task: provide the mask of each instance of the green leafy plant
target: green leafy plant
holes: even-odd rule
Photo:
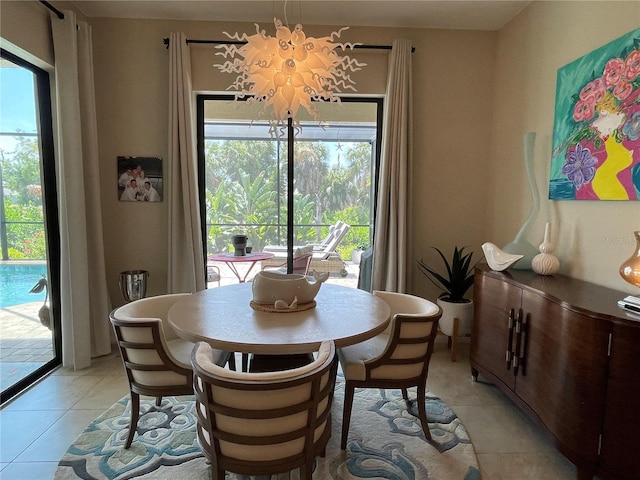
[[[473,267],[471,264],[472,252],[464,254],[465,247],[459,248],[455,246],[450,261],[437,247],[431,247],[437,251],[443,262],[446,269],[446,274],[441,274],[434,268],[428,265],[422,260],[417,261],[418,267],[423,274],[437,287],[444,292],[438,298],[454,303],[458,303],[469,302],[464,297],[469,288],[473,285],[474,279]]]

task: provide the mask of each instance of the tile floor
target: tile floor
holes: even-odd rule
[[[114,353],[94,360],[92,367],[76,372],[66,368],[59,368],[30,389],[2,407],[0,411],[0,480],[43,480],[53,478],[57,463],[69,445],[90,422],[129,391],[119,354]],[[510,400],[490,384],[472,381],[469,364],[469,339],[461,339],[458,352],[458,362],[450,362],[445,337],[439,336],[432,360],[427,389],[444,399],[465,424],[474,445],[484,480],[576,480],[576,469],[548,441],[538,428],[516,408]],[[330,282],[352,286],[357,283],[358,267],[347,261],[348,277],[332,276]],[[221,264],[222,285],[236,283],[236,279],[226,265]]]
[[[5,480],[43,480],[52,478],[58,461],[69,445],[91,420],[128,392],[126,381],[119,356],[115,353],[95,360],[91,368],[76,372],[61,367],[0,410],[0,479]],[[502,394],[490,384],[472,381],[468,362],[469,348],[468,339],[462,339],[457,363],[450,362],[445,337],[439,337],[432,360],[428,383],[429,390],[444,399],[453,409],[464,423],[474,444],[484,480],[576,480],[576,469],[546,439],[544,435]]]
[[[38,311],[42,305],[41,301],[25,304],[0,308],[0,389],[5,390],[25,376],[29,374],[53,358],[52,336],[51,331],[40,323],[38,316]]]

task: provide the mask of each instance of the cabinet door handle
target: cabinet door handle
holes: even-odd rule
[[[521,319],[521,326],[520,328],[521,332],[521,336],[518,355],[519,359],[519,364],[522,370],[522,376],[526,375],[525,354],[526,356],[526,339],[527,335],[528,323],[526,318],[527,317],[523,315]]]
[[[517,377],[520,358],[521,346],[522,324],[522,309],[519,309],[517,317],[515,324],[515,332],[516,336],[515,341],[515,350],[512,355],[513,355],[513,375]]]
[[[508,371],[511,365],[512,359],[513,335],[514,323],[515,317],[515,313],[514,309],[511,309],[509,314],[508,321],[508,344],[506,352],[506,367]]]

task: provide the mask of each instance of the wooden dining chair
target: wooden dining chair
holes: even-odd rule
[[[190,361],[191,352],[195,344],[179,338],[167,321],[167,311],[178,301],[185,298],[190,294],[172,294],[146,298],[134,301],[112,311],[110,317],[121,354],[129,384],[131,403],[131,420],[125,449],[129,449],[136,431],[140,406],[139,395],[156,396],[156,406],[160,405],[163,396],[193,395],[193,374]],[[211,350],[211,361],[218,365],[225,365],[230,357],[230,353],[217,350]]]
[[[192,355],[197,418],[197,437],[204,455],[211,463],[211,480],[224,480],[226,471],[244,475],[268,476],[300,468],[300,480],[311,480],[314,458],[324,456],[331,433],[331,409],[337,365],[334,342],[322,342],[314,362],[305,366],[289,370],[269,373],[237,372],[221,368],[211,361],[211,347],[204,342],[198,344]]]
[[[442,313],[440,307],[425,299],[412,295],[389,292],[375,291],[372,293],[388,303],[391,310],[391,322],[383,333],[366,341],[339,349],[338,356],[346,380],[341,442],[341,449],[346,449],[350,420],[355,388],[401,389],[405,401],[409,403],[407,388],[417,387],[417,408],[423,431],[427,440],[431,440],[425,406],[426,385],[429,364],[437,332],[438,322]]]

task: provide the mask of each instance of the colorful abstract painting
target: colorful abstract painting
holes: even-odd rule
[[[640,28],[629,33],[559,69],[557,77],[552,159],[551,164],[549,198],[553,200],[640,200]]]

